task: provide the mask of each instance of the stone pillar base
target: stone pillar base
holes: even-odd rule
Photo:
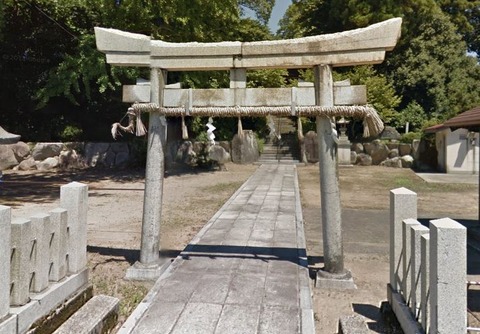
[[[138,261],[129,268],[127,269],[125,277],[126,280],[147,281],[153,281],[157,279],[167,269],[171,262],[167,260],[161,260],[157,263],[149,264],[143,264]]]
[[[357,289],[356,285],[355,285],[350,271],[346,270],[346,272],[342,274],[333,274],[321,269],[317,271],[315,283],[315,288],[321,288],[341,290],[348,290]]]

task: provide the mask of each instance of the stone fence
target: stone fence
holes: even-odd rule
[[[19,219],[11,220],[11,208],[0,205],[0,281],[0,333],[4,334],[17,333],[24,333],[31,328],[33,324],[49,316],[55,309],[86,288],[88,281],[87,256],[86,247],[88,186],[80,183],[73,182],[60,188],[60,208],[55,209],[46,214],[38,214],[26,219]]]
[[[467,325],[466,228],[457,222],[448,218],[439,219],[430,221],[429,228],[425,227],[417,221],[417,194],[405,188],[399,188],[390,191],[390,283],[388,287],[388,300],[405,333],[466,333]]]

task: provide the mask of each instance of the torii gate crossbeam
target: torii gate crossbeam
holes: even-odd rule
[[[251,42],[189,43],[171,43],[153,40],[148,36],[111,29],[95,28],[97,48],[105,53],[109,65],[151,67],[150,101],[159,107],[150,111],[146,178],[140,263],[136,264],[134,278],[154,278],[159,272],[159,245],[164,165],[163,164],[163,145],[165,130],[160,109],[164,107],[166,72],[171,71],[231,70],[231,93],[237,97],[246,86],[245,69],[276,68],[314,68],[315,78],[315,105],[327,108],[334,108],[334,88],[332,76],[332,67],[382,63],[386,52],[394,48],[400,36],[402,19],[395,18],[364,28],[338,33],[286,40]],[[349,278],[349,273],[344,267],[340,201],[336,157],[336,145],[333,139],[331,121],[324,113],[318,112],[316,121],[319,144],[320,173],[325,270],[320,276],[337,281],[344,281]],[[238,107],[249,107],[247,104]]]

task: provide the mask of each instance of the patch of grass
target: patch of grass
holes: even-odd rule
[[[235,182],[220,183],[205,187],[204,186],[201,190],[205,192],[213,193],[222,192],[231,192],[232,194],[245,182],[241,181],[233,181]]]

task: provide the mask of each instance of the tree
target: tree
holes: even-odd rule
[[[403,54],[398,55],[395,59],[397,64],[393,77],[397,89],[403,96],[402,106],[406,107],[415,101],[423,108],[429,117],[447,118],[472,107],[480,103],[480,92],[478,88],[480,81],[480,68],[473,57],[466,56],[466,46],[457,33],[455,27],[444,14],[438,14],[420,26],[421,33],[410,41],[409,45]]]
[[[272,38],[264,23],[254,20],[241,18],[240,4],[253,9],[262,20],[267,20],[274,2],[270,0],[251,0],[247,1],[227,0],[169,0],[147,1],[78,0],[64,1],[32,0],[5,0],[0,3],[4,25],[0,46],[4,53],[0,61],[0,84],[2,88],[0,95],[3,102],[0,123],[13,125],[9,129],[22,134],[25,140],[60,140],[59,135],[68,124],[75,124],[84,129],[85,136],[92,140],[107,139],[108,125],[120,118],[126,107],[121,102],[121,84],[133,83],[137,76],[148,77],[148,70],[114,67],[105,64],[105,56],[96,50],[93,30],[93,26],[104,26],[149,35],[154,38],[172,42],[213,42],[227,40],[250,40]],[[203,73],[197,72],[181,75],[170,73],[169,78],[182,81],[193,86],[211,87],[228,85],[228,73]],[[20,116],[23,122],[16,122]]]

